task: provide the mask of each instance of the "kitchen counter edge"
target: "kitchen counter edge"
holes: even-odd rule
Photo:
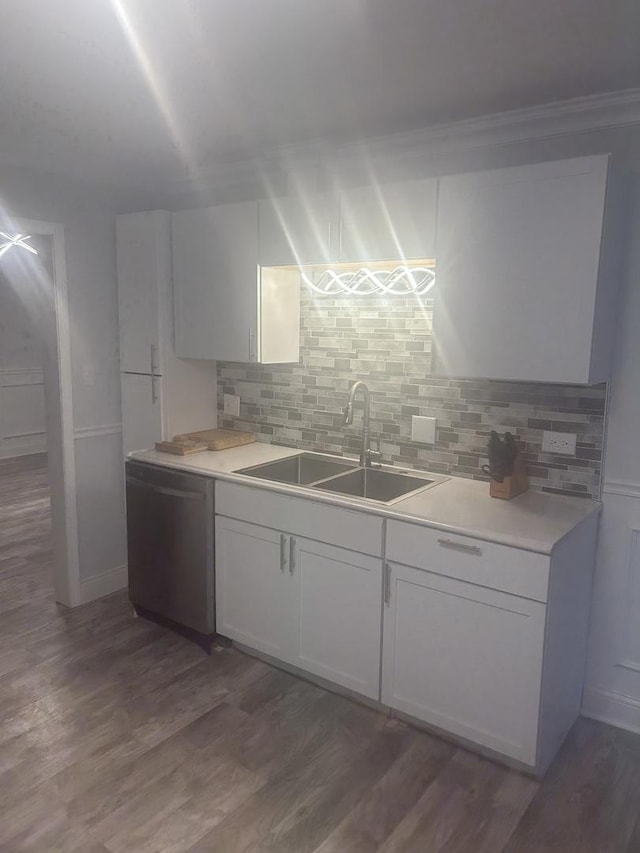
[[[489,498],[487,482],[448,476],[445,481],[416,495],[411,495],[390,505],[374,504],[366,500],[319,491],[302,486],[273,482],[234,472],[238,469],[298,455],[302,450],[257,442],[223,451],[206,451],[188,456],[173,456],[153,450],[136,451],[128,455],[128,459],[206,476],[225,481],[336,506],[400,521],[417,524],[460,535],[547,555],[579,524],[602,508],[600,502],[584,498],[551,494],[531,490],[509,501]],[[455,514],[455,509],[448,505],[457,503],[471,518],[469,522],[456,524],[454,519],[447,520],[445,516]],[[522,529],[535,522],[540,529],[545,520],[549,525],[545,536],[539,530],[533,537]],[[494,524],[499,520],[520,527],[520,532],[509,533],[497,526],[492,527],[492,515]],[[399,471],[410,470],[398,466]],[[418,471],[424,476],[430,472]]]

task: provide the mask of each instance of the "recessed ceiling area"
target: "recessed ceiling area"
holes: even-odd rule
[[[325,0],[315,3],[305,0],[60,0],[3,0],[1,25],[3,66],[0,102],[2,133],[0,163],[142,188],[212,172],[226,162],[254,157],[279,146],[318,139],[338,143],[576,97],[640,86],[640,4],[635,0],[538,0],[483,0]]]

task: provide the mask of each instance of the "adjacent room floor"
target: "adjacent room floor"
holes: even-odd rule
[[[72,611],[55,606],[49,574],[50,515],[45,468],[41,464],[0,464],[0,851],[119,853],[199,851],[262,853],[487,853],[541,851],[596,853],[640,850],[640,737],[581,719],[543,785],[230,649],[207,656],[196,646],[158,626],[133,617],[124,592]]]

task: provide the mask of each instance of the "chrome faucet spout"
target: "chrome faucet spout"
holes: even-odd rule
[[[353,424],[353,413],[355,397],[358,391],[361,390],[363,395],[363,414],[362,437],[362,444],[359,462],[362,467],[370,467],[372,462],[372,457],[380,458],[380,452],[371,450],[370,443],[370,393],[367,385],[362,381],[357,381],[351,385],[348,401],[344,414],[344,421],[347,426]]]

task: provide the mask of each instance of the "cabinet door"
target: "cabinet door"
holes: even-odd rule
[[[162,211],[153,211],[119,216],[116,220],[116,229],[120,354],[120,371],[143,373],[161,373],[162,341],[162,312],[171,311],[170,292],[170,213]]]
[[[284,661],[293,662],[298,615],[297,586],[289,572],[289,540],[284,534],[268,528],[216,516],[215,536],[216,542],[216,624],[218,633]]]
[[[390,573],[386,606],[384,610],[382,692],[383,703],[453,733],[530,765],[535,766],[546,605],[392,563],[386,568]]]
[[[606,155],[444,178],[439,183],[434,321],[435,373],[444,376],[574,383],[589,383],[608,163]]]
[[[338,259],[339,220],[338,216],[339,206],[337,194],[311,194],[306,196],[295,196],[271,199],[259,202],[260,263],[264,266],[292,265],[330,262]]]
[[[350,189],[340,193],[341,261],[359,261],[391,259],[433,258],[435,254],[437,180],[419,180],[412,182],[394,183]]]
[[[329,545],[305,539],[292,538],[292,576],[298,578],[300,615],[296,664],[301,668],[373,699],[378,699],[381,637],[381,584],[382,564],[381,560]]]
[[[212,359],[245,362],[257,360],[259,277],[257,246],[257,202],[237,203],[201,210],[181,211],[173,214],[173,259],[175,314],[175,349],[178,357]]]

